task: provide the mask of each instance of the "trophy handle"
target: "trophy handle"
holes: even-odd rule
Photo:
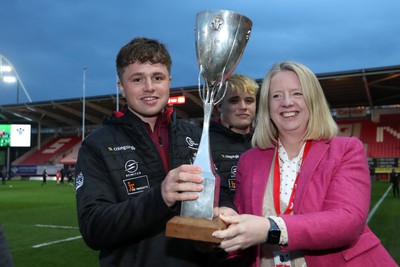
[[[204,79],[205,82],[202,88],[201,85],[201,77],[204,73],[204,70],[202,65],[200,65],[200,69],[198,77],[198,87],[199,95],[203,103],[211,103],[214,105],[213,106],[217,104],[224,98],[228,84],[228,82],[224,82],[225,86],[223,86],[223,81],[225,74],[226,67],[222,70],[220,81],[218,83],[214,83],[210,82],[205,76]],[[204,117],[206,116],[206,112],[204,109]],[[210,83],[212,88],[210,90]],[[210,114],[211,116],[211,112],[210,110]],[[212,111],[212,106],[211,109]]]

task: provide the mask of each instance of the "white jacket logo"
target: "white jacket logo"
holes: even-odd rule
[[[124,145],[126,146],[111,147],[107,147],[108,151],[125,151],[130,150],[134,151],[136,150],[135,146],[131,145]]]
[[[80,172],[76,177],[76,192],[84,183],[84,176],[82,172]]]
[[[196,147],[198,147],[198,143],[196,143],[190,138],[192,137],[186,137],[186,141],[188,145],[188,147],[191,149],[195,149],[195,150],[199,149]]]
[[[138,162],[137,162],[134,160],[128,160],[125,164],[125,171],[129,173],[135,173],[138,169]]]
[[[231,177],[235,178],[236,176],[236,174],[237,166],[232,166],[231,169]]]

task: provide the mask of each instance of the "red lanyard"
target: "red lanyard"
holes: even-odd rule
[[[280,183],[281,185],[280,173],[278,149],[277,148],[275,160],[274,175],[274,190],[273,194],[274,200],[274,205],[277,215],[281,214],[280,207]],[[293,188],[292,193],[290,197],[287,209],[285,210],[283,214],[290,214],[293,210],[293,204],[294,196],[296,189],[298,181],[300,170],[296,177]],[[307,141],[305,147],[303,154],[302,161],[301,165],[302,164],[309,150],[311,143],[310,141]]]

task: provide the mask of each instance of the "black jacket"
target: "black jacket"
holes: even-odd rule
[[[193,249],[191,241],[180,239],[166,238],[165,233],[166,222],[175,215],[178,215],[179,207],[172,209],[167,206],[163,200],[161,193],[161,183],[167,174],[155,145],[148,133],[144,123],[129,111],[125,116],[118,118],[114,117],[106,120],[103,127],[89,135],[84,141],[79,152],[76,170],[76,195],[79,225],[84,240],[93,249],[100,250],[100,266],[214,266],[212,254],[203,254]],[[182,164],[191,164],[199,144],[201,131],[196,127],[186,122],[175,120],[172,115],[170,125],[170,170]]]
[[[216,169],[221,178],[221,198],[233,201],[235,189],[236,173],[236,168],[241,154],[251,148],[251,140],[253,132],[244,135],[242,134],[236,133],[217,122],[211,120],[210,125],[210,146],[212,155]],[[228,191],[228,195],[224,196],[225,195]]]

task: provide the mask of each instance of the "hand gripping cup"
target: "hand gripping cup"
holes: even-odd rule
[[[195,159],[194,164],[202,167],[203,187],[203,191],[199,194],[199,198],[194,201],[182,201],[181,216],[176,216],[167,223],[166,232],[167,236],[194,240],[212,243],[220,243],[220,240],[211,236],[212,232],[226,227],[224,223],[217,217],[217,210],[219,195],[219,178],[216,178],[213,172],[209,141],[209,124],[212,111],[214,105],[221,101],[225,94],[227,85],[225,81],[233,71],[239,62],[249,39],[252,26],[251,20],[240,14],[231,11],[222,10],[204,11],[198,13],[196,17],[195,34],[195,44],[198,64],[200,69],[198,80],[198,88],[200,97],[204,105],[204,117],[202,134],[198,152]],[[205,81],[201,87],[201,75]]]

